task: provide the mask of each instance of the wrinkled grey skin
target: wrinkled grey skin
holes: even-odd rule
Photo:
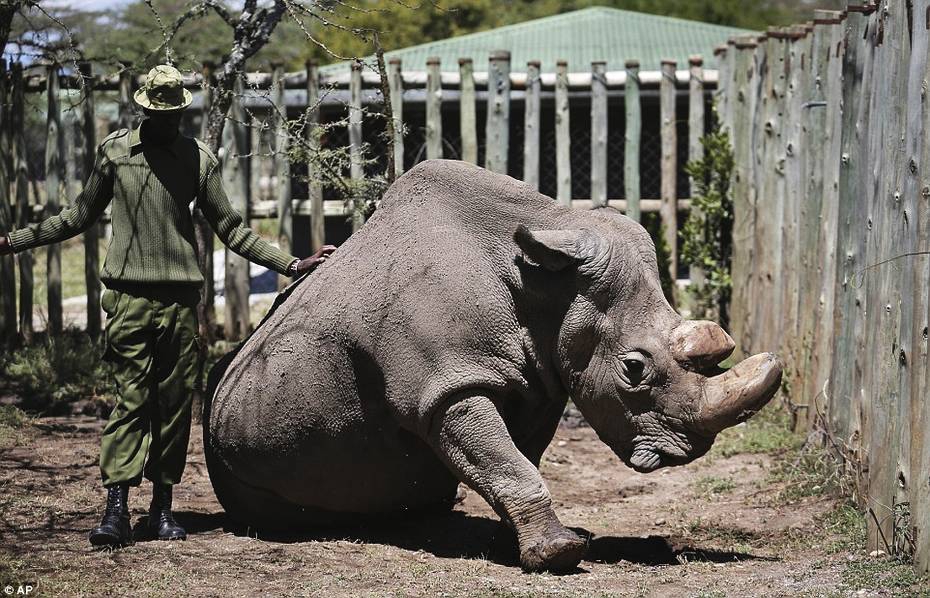
[[[559,522],[537,467],[570,396],[603,441],[628,465],[641,472],[689,462],[707,452],[717,432],[750,416],[770,399],[780,382],[781,366],[771,354],[756,356],[723,375],[716,365],[733,351],[732,339],[712,323],[683,321],[662,296],[652,241],[642,227],[621,215],[568,210],[516,180],[456,161],[427,161],[396,181],[373,218],[316,272],[297,284],[245,344],[210,374],[215,388],[204,426],[208,465],[216,494],[230,516],[255,527],[292,527],[451,505],[459,479],[479,493],[516,532],[524,569],[572,569],[584,555],[584,542]]]

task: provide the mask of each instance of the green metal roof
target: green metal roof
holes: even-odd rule
[[[540,60],[542,72],[554,72],[557,60],[568,60],[570,72],[588,71],[592,61],[606,60],[608,70],[622,70],[627,59],[639,59],[642,70],[659,70],[662,59],[675,59],[681,68],[687,68],[688,56],[701,53],[708,64],[712,64],[713,48],[731,37],[751,33],[744,30],[701,22],[603,7],[592,7],[484,31],[418,45],[385,53],[387,58],[401,58],[405,72],[425,70],[427,57],[440,57],[443,71],[458,71],[458,58],[471,58],[477,71],[486,70],[489,53],[496,50],[510,50],[512,69],[521,71],[529,60]],[[347,69],[347,62],[322,67],[323,73],[334,74]]]

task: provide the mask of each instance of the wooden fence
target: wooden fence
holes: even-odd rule
[[[609,71],[605,62],[593,62],[589,72],[571,73],[564,61],[558,64],[555,73],[541,73],[539,62],[529,62],[525,72],[513,72],[508,52],[491,53],[486,72],[475,72],[471,59],[461,59],[455,72],[443,72],[435,59],[428,60],[425,71],[404,71],[398,59],[387,64],[395,127],[395,174],[404,172],[404,123],[404,104],[406,95],[425,91],[426,158],[443,158],[442,109],[454,96],[460,118],[461,158],[475,163],[483,153],[485,167],[501,173],[513,172],[507,163],[510,156],[511,106],[523,108],[523,178],[536,187],[540,170],[540,97],[554,95],[555,145],[559,203],[581,209],[609,205],[627,212],[638,220],[643,212],[659,212],[672,257],[670,271],[677,273],[676,236],[679,210],[688,210],[689,200],[679,198],[676,186],[684,161],[701,155],[700,139],[707,125],[704,106],[716,84],[717,70],[704,70],[702,58],[694,56],[687,70],[678,70],[675,62],[664,62],[661,71],[641,72],[637,61],[627,61],[623,70]],[[364,126],[372,111],[380,111],[380,77],[356,63],[343,74],[322,75],[316,64],[308,63],[304,71],[290,74],[275,66],[270,73],[247,73],[233,104],[222,141],[225,186],[232,203],[248,219],[278,217],[279,240],[285,248],[294,246],[292,218],[310,216],[311,248],[325,243],[324,217],[349,214],[343,200],[325,200],[320,185],[311,183],[304,198],[293,197],[287,159],[279,159],[288,148],[282,115],[287,115],[285,92],[302,89],[308,142],[317,145],[321,108],[336,101],[343,116],[348,115],[348,143],[351,153],[350,178],[364,177],[361,152]],[[0,134],[12,142],[0,144],[1,186],[9,201],[0,202],[0,231],[18,227],[55,213],[69,201],[82,178],[90,171],[98,137],[94,119],[95,103],[118,101],[118,121],[103,130],[133,125],[132,93],[142,81],[125,71],[117,76],[94,76],[88,63],[80,65],[80,74],[63,74],[59,65],[31,69],[28,77],[20,63],[0,71]],[[246,158],[230,159],[247,155],[248,124],[242,105],[250,92],[272,106],[262,127],[275,132],[272,150],[276,153],[273,171],[277,186],[270,199],[256,200]],[[17,256],[20,288],[18,320],[13,290],[13,265],[10,259],[0,260],[0,336],[32,335],[33,258],[29,251]],[[653,127],[661,130],[661,197],[643,199],[640,188],[641,140],[644,127],[641,97],[646,93],[660,96],[660,122]],[[582,200],[571,196],[573,155],[569,124],[569,106],[581,95],[590,100],[591,196]],[[48,104],[44,199],[37,198],[33,165],[27,159],[23,112],[26,93],[43,94]],[[225,288],[227,300],[225,329],[227,338],[240,339],[248,330],[248,267],[242,259],[227,251]],[[624,198],[608,198],[608,95],[623,91],[625,108]],[[98,228],[85,232],[88,331],[95,336],[100,333]],[[62,331],[60,248],[51,247],[48,254],[48,322],[51,333]],[[79,111],[83,123],[78,136],[62,134],[61,90],[82,90]],[[203,73],[186,77],[185,86],[196,93],[195,112],[209,105],[211,68],[208,64]],[[688,98],[688,156],[678,151],[677,99]],[[479,147],[477,104],[486,101],[483,146]],[[83,164],[75,165],[77,154],[84,157]],[[317,178],[311,164],[307,177]]]
[[[883,0],[837,12],[817,11],[815,21],[798,27],[771,30],[761,37],[734,39],[720,53],[721,77],[718,107],[724,126],[731,131],[736,163],[733,190],[735,204],[733,334],[744,353],[775,349],[788,361],[787,388],[800,426],[822,431],[827,446],[843,456],[858,480],[858,497],[868,520],[870,548],[914,557],[920,572],[930,569],[930,371],[928,360],[930,195],[930,67],[928,60],[930,0]]]

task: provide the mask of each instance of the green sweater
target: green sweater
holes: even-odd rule
[[[296,258],[270,245],[243,224],[242,217],[232,208],[224,191],[217,159],[201,141],[180,135],[170,145],[143,144],[138,130],[121,129],[108,136],[99,146],[94,169],[72,206],[40,222],[12,232],[9,237],[13,250],[19,251],[64,240],[79,234],[95,223],[111,201],[112,238],[101,273],[102,282],[202,284],[203,278],[198,265],[192,210],[195,201],[210,225],[226,246],[247,259],[282,274],[286,274],[289,266]]]

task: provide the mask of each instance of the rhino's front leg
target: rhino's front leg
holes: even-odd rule
[[[520,560],[523,568],[530,571],[544,570],[557,571],[571,570],[579,563],[586,549],[585,541],[563,526],[553,511],[550,494],[536,467],[518,450],[493,402],[485,395],[460,396],[441,410],[433,420],[430,440],[434,448],[459,478],[483,497],[505,521],[515,529],[520,550]]]

